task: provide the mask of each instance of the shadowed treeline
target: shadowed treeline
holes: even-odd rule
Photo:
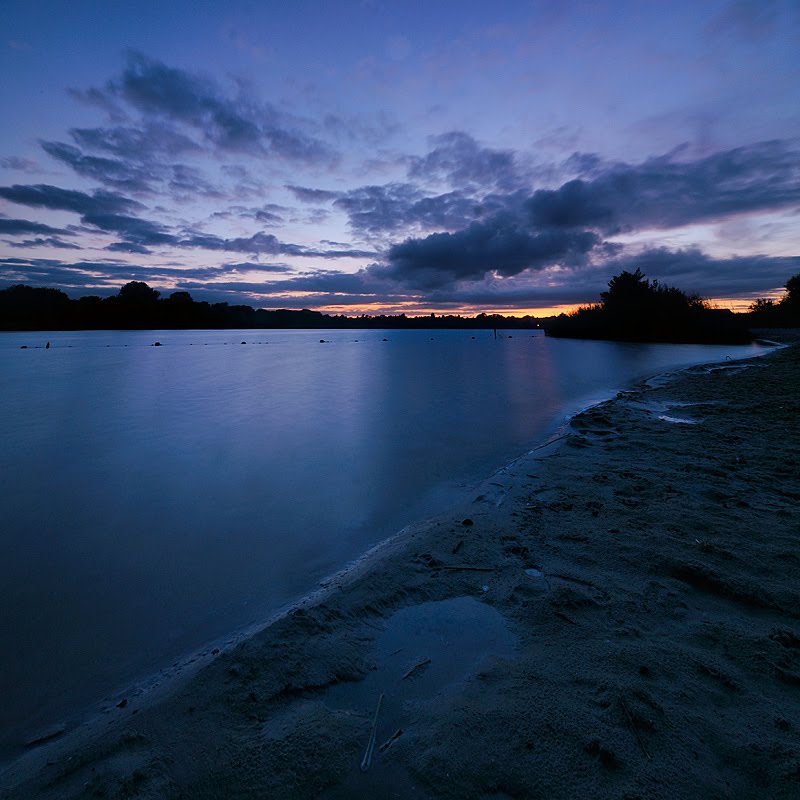
[[[118,294],[104,299],[94,295],[72,299],[60,290],[17,285],[0,291],[0,330],[171,329],[306,329],[310,328],[331,329],[364,328],[387,329],[488,329],[537,328],[543,320],[528,316],[520,317],[480,314],[474,317],[465,317],[458,315],[407,317],[403,314],[349,317],[342,315],[329,315],[309,310],[264,310],[245,305],[234,305],[194,301],[188,292],[178,291],[162,299],[159,292],[141,281],[123,285]]]
[[[785,296],[778,301],[758,299],[745,315],[712,307],[706,299],[647,279],[639,268],[633,273],[625,271],[611,279],[600,303],[582,307],[570,314],[544,318],[479,314],[473,317],[450,315],[411,317],[400,315],[329,315],[313,310],[264,310],[245,305],[196,301],[185,291],[177,291],[164,298],[146,283],[134,281],[123,286],[117,294],[106,298],[91,295],[72,300],[61,290],[18,285],[0,291],[0,330],[183,329],[487,329],[544,328],[549,336],[641,342],[741,344],[752,340],[749,327],[800,327],[800,274],[788,279]]]
[[[753,339],[748,329],[750,323],[746,316],[735,314],[728,310],[712,308],[707,301],[696,295],[689,295],[678,289],[647,280],[640,269],[633,272],[624,271],[609,282],[608,291],[601,293],[601,303],[583,307],[568,315],[561,315],[547,324],[547,335],[561,337],[641,342],[746,344]]]
[[[750,318],[752,326],[765,327],[800,327],[800,273],[789,279],[785,285],[785,295],[777,301],[770,299],[759,298],[750,307]]]

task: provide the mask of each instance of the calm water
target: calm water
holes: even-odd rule
[[[0,756],[26,733],[112,695],[128,683],[227,632],[255,623],[402,526],[445,507],[473,484],[544,438],[569,413],[603,397],[636,378],[676,366],[752,354],[756,348],[644,345],[553,340],[521,331],[494,340],[489,332],[182,331],[0,334],[0,697]]]

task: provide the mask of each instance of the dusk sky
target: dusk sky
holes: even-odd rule
[[[757,296],[773,296],[800,267],[800,3],[796,0],[587,2],[439,0],[273,0],[269,2],[4,0],[0,7],[0,288],[20,283],[61,288],[72,296],[113,293],[129,280],[144,280],[164,294],[187,289],[195,299],[341,312],[474,312],[530,313],[595,301],[612,274],[639,266],[649,277],[741,308]]]

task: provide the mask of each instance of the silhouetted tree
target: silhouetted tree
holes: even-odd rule
[[[160,296],[160,292],[150,287],[147,283],[136,281],[131,281],[123,286],[118,293],[119,300],[126,303],[135,304],[143,304],[154,303]]]
[[[800,306],[800,273],[793,276],[785,283],[786,294],[782,302],[783,302],[792,307]]]
[[[688,294],[678,289],[647,280],[638,267],[634,272],[624,271],[610,280],[608,290],[600,294],[602,303],[582,308],[569,315],[562,315],[546,324],[547,335],[561,337],[639,341],[733,343],[749,341],[751,337],[745,326],[729,311],[713,309],[699,296]]]
[[[761,327],[793,327],[800,326],[800,273],[788,279],[785,285],[785,295],[777,302],[770,299],[760,298],[751,304],[749,317],[751,325]]]

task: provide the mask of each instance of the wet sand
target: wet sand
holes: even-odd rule
[[[800,349],[796,345],[750,361],[698,367],[640,385],[574,418],[561,440],[523,457],[484,483],[471,503],[401,533],[293,612],[235,647],[209,656],[210,663],[168,695],[132,697],[93,723],[34,746],[0,777],[1,796],[9,798],[630,798],[789,798],[800,794]]]

